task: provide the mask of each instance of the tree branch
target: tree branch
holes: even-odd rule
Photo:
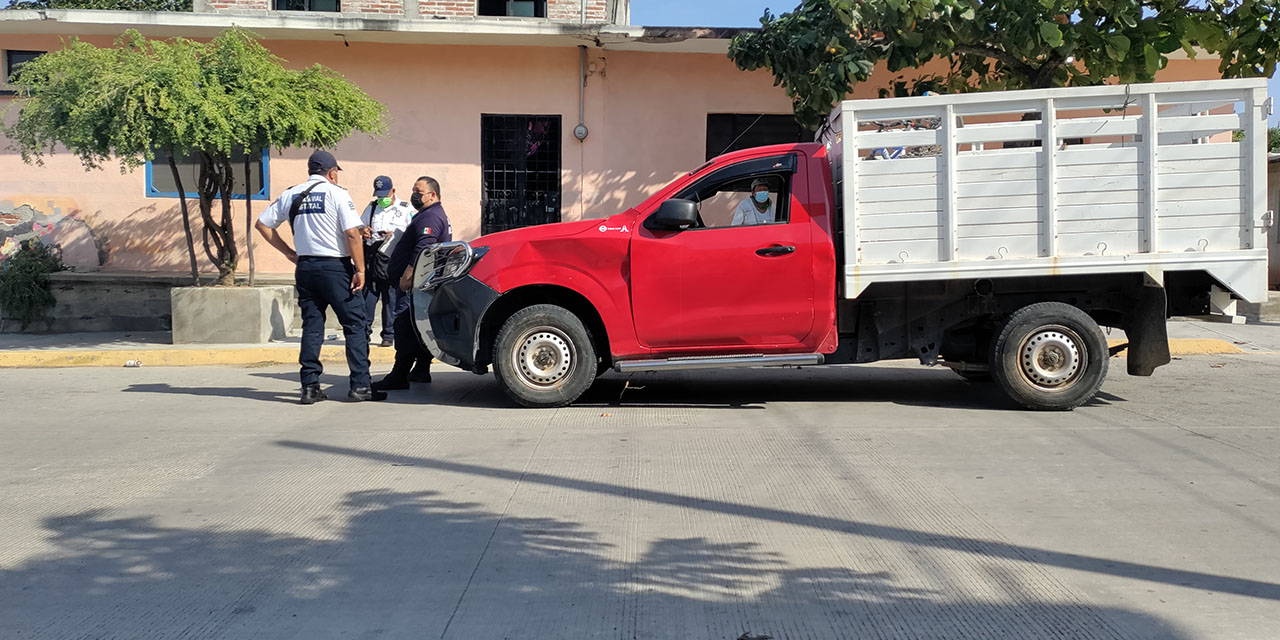
[[[997,60],[1006,66],[1010,71],[1023,77],[1027,82],[1031,82],[1036,76],[1036,69],[1011,54],[996,48],[985,46],[958,44],[953,49],[953,53],[961,55],[970,55]]]

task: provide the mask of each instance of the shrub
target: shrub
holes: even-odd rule
[[[49,275],[64,269],[58,249],[45,246],[37,238],[23,242],[18,252],[6,261],[0,269],[0,305],[10,317],[19,321],[23,330],[53,307],[55,300],[51,289]]]

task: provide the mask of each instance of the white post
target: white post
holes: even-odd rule
[[[1044,257],[1055,257],[1057,253],[1058,225],[1058,214],[1056,196],[1056,155],[1057,149],[1056,112],[1053,98],[1046,98],[1044,104],[1041,121],[1043,128],[1041,146],[1043,165],[1041,178],[1044,197],[1044,208],[1045,212],[1042,249]]]
[[[941,168],[944,175],[945,200],[943,204],[946,227],[942,230],[941,261],[955,261],[958,257],[958,190],[956,128],[956,118],[953,106],[949,104],[945,106],[942,122],[942,152],[940,160],[943,164]]]
[[[853,109],[842,107],[843,151],[843,219],[845,258],[846,269],[861,264],[861,249],[859,243],[859,220],[857,208],[858,190],[856,186],[859,160],[859,136],[857,115]]]
[[[1268,98],[1266,89],[1259,88],[1249,91],[1246,97],[1244,114],[1245,138],[1242,145],[1245,172],[1246,196],[1242,234],[1242,249],[1266,248],[1266,228],[1264,217],[1268,208],[1267,189],[1268,184],[1267,161],[1267,114],[1264,106]]]
[[[1159,253],[1158,204],[1158,174],[1159,170],[1158,159],[1159,138],[1158,123],[1158,106],[1156,94],[1152,92],[1144,95],[1143,112],[1143,137],[1145,156],[1146,194],[1144,201],[1145,210],[1144,251],[1150,253]]]

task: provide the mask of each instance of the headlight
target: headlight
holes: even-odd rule
[[[474,249],[467,242],[449,242],[435,245],[422,252],[415,267],[415,287],[425,290],[445,282],[465,276],[479,259],[488,252],[488,247],[481,247]]]

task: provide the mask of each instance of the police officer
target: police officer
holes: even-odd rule
[[[325,308],[333,308],[343,328],[350,378],[349,401],[385,400],[385,393],[371,389],[363,292],[366,278],[363,250],[362,224],[354,203],[347,191],[337,186],[340,167],[331,153],[317,149],[308,160],[309,180],[287,190],[261,214],[255,226],[269,243],[296,264],[295,279],[303,327],[300,357],[302,390],[301,404],[309,405],[328,398],[320,389],[319,381],[323,368],[320,355],[324,334]],[[274,230],[287,220],[291,223],[296,249],[290,247]]]
[[[394,251],[389,266],[391,274],[399,276],[399,288],[408,293],[413,283],[414,265],[422,251],[435,244],[452,241],[451,226],[440,201],[440,185],[434,178],[423,176],[414,183],[411,204],[417,211]],[[433,355],[418,339],[411,310],[404,310],[395,319],[395,361],[392,371],[380,381],[374,384],[374,388],[381,391],[409,389],[410,382],[431,382],[430,367]]]
[[[379,176],[374,180],[373,189],[374,200],[367,205],[361,215],[364,230],[367,282],[365,292],[367,334],[372,337],[372,327],[378,303],[382,302],[381,347],[391,347],[394,340],[394,317],[409,306],[409,297],[398,288],[399,273],[393,278],[388,269],[390,256],[399,237],[408,226],[414,214],[414,210],[408,202],[397,199],[392,179],[386,176]]]

